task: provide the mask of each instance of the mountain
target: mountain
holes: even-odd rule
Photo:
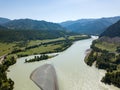
[[[68,31],[60,25],[55,23],[43,21],[39,21],[30,19],[20,19],[16,20],[12,20],[6,23],[2,24],[3,26],[0,27],[5,29],[0,29],[0,41],[5,42],[23,41],[24,39],[24,41],[27,40],[36,40],[51,39],[60,37],[64,37],[68,35],[74,35],[77,33],[73,33],[69,31]]]
[[[65,28],[64,28],[58,24],[44,21],[40,21],[29,19],[20,19],[16,20],[13,20],[6,23],[3,25],[9,29],[13,29],[24,30],[65,30]]]
[[[8,29],[0,25],[0,30],[6,30]]]
[[[107,28],[100,36],[101,37],[105,36],[108,37],[112,37],[110,38],[115,37],[120,37],[120,19],[119,21]]]
[[[0,41],[3,42],[9,42],[20,41],[35,40],[51,39],[52,39],[60,37],[65,37],[65,35],[71,35],[71,33],[63,31],[54,30],[50,31],[46,30],[0,30]]]
[[[105,31],[106,29],[106,28],[115,23],[119,20],[120,20],[120,16],[116,16],[118,17],[103,18],[97,19],[82,19],[74,21],[68,21],[60,23],[60,25],[71,31],[72,31],[85,34],[98,34],[98,35]]]
[[[2,24],[6,23],[10,21],[10,19],[0,17],[0,24]]]

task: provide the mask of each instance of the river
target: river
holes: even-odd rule
[[[17,60],[17,63],[9,68],[10,72],[7,73],[8,77],[10,77],[15,83],[14,90],[41,90],[37,87],[38,86],[34,84],[30,78],[29,78],[33,70],[34,70],[38,67],[42,65],[47,63],[51,64],[55,67],[58,79],[58,83],[59,87],[60,90],[118,90],[120,89],[116,88],[113,86],[106,85],[101,83],[100,80],[104,74],[106,72],[102,70],[99,70],[93,66],[91,67],[87,66],[84,62],[84,58],[86,54],[85,51],[90,48],[90,46],[93,40],[95,39],[91,38],[91,39],[81,40],[74,43],[73,45],[63,52],[59,53],[59,55],[46,61],[37,62],[31,63],[24,63],[25,59],[28,58],[32,58],[35,56],[30,56],[21,58]]]

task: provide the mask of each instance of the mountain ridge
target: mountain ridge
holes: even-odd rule
[[[75,35],[75,33],[73,33],[69,31],[68,31],[64,28],[58,24],[50,22],[42,21],[35,20],[29,19],[15,19],[17,20],[12,20],[6,23],[2,24],[0,31],[0,41],[5,42],[21,41],[22,40],[26,41],[27,40],[36,40],[51,39],[60,37],[64,37],[68,35]]]
[[[10,19],[6,18],[0,17],[0,24],[2,24],[6,23],[10,21]]]
[[[64,30],[66,29],[59,25],[60,24],[45,21],[41,20],[43,21],[41,21],[29,19],[14,19],[16,20],[12,20],[8,22],[3,24],[3,26],[9,28],[7,29],[12,29],[27,30]]]
[[[99,36],[101,37],[105,36],[113,38],[111,37],[120,37],[120,19],[119,21],[107,28],[106,31],[105,31]]]
[[[68,30],[80,33],[87,34],[95,34],[99,35],[106,30],[106,28],[113,24],[119,20],[120,20],[120,16],[116,16],[116,17],[101,18],[95,19],[81,19],[73,21],[69,21],[61,23],[59,24],[62,26],[68,29]]]

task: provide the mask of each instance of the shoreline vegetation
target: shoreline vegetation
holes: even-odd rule
[[[73,42],[78,40],[87,39],[91,37],[87,35],[76,35],[74,36],[68,36],[55,39],[43,40],[38,40],[24,41],[9,43],[0,43],[0,56],[3,56],[1,55],[7,54],[7,56],[14,56],[19,58],[22,57],[30,55],[42,54],[46,54],[51,53],[61,52],[68,48],[68,47],[72,45]]]
[[[29,59],[25,59],[25,63],[29,63],[39,61],[46,60],[54,57],[58,55],[59,54],[48,56],[50,55],[42,54],[39,56],[34,56],[34,58],[27,60]]]
[[[7,73],[9,66],[10,66],[16,63],[16,59],[22,57],[32,55],[41,54],[45,54],[52,53],[61,52],[65,50],[69,47],[71,46],[74,41],[86,39],[90,38],[90,36],[86,35],[77,35],[73,36],[67,36],[55,39],[45,40],[36,40],[15,42],[10,43],[8,42],[0,42],[0,55],[1,57],[5,55],[7,56],[3,59],[3,61],[1,58],[0,61],[2,60],[2,64],[1,62],[0,64],[0,90],[13,90],[14,86],[14,82],[10,79],[7,78]],[[32,62],[37,60],[35,59],[36,60],[33,60],[29,61],[28,59],[28,62]],[[44,58],[45,59],[50,58],[48,57],[46,58]],[[40,60],[43,60],[43,58],[42,59]],[[40,59],[40,57],[38,58]]]
[[[0,67],[0,90],[13,90],[14,86],[14,82],[9,78],[7,78],[7,72],[6,72],[10,66],[16,63],[16,59],[13,57],[9,57],[9,58],[5,56],[4,59],[5,60],[1,62]]]
[[[103,41],[102,41],[99,39],[95,40],[94,40],[91,46],[91,50],[89,54],[87,55],[85,59],[85,63],[90,66],[92,66],[95,61],[96,63],[96,67],[99,69],[103,69],[107,71],[105,75],[102,79],[101,81],[105,83],[106,84],[117,86],[119,89],[120,87],[120,51],[119,53],[120,49],[120,44],[118,43],[110,43]]]

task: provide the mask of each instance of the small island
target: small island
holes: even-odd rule
[[[30,59],[29,60],[25,59],[25,63],[27,63],[39,61],[46,60],[50,58],[52,58],[58,55],[58,54],[50,56],[45,54],[41,54],[40,56],[34,56],[34,58]]]

